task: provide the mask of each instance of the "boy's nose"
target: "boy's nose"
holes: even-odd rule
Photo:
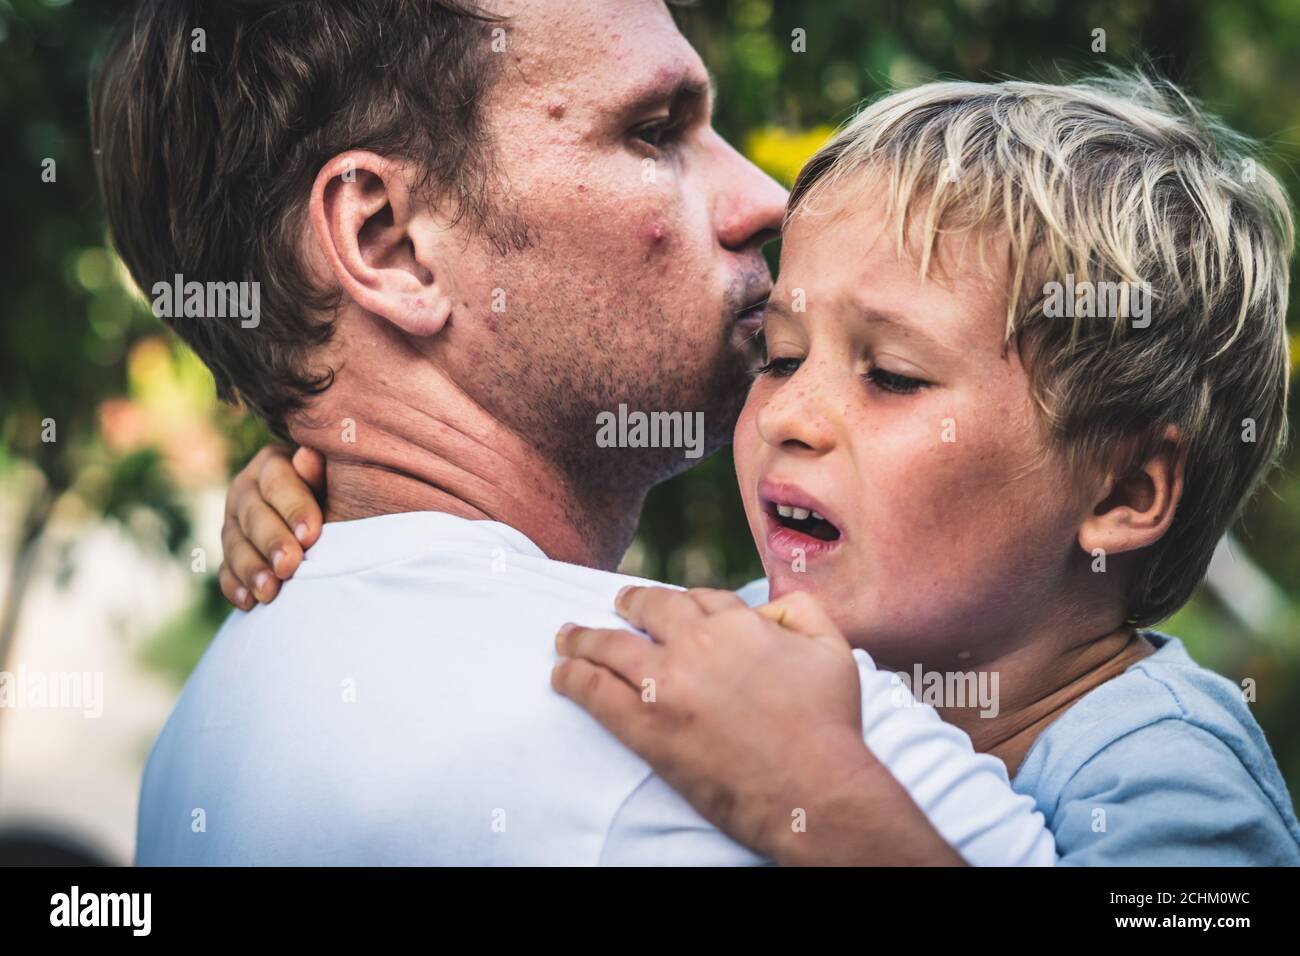
[[[800,382],[797,373],[760,406],[755,419],[758,432],[765,442],[784,451],[816,456],[824,454],[834,447],[834,423],[828,415],[824,400],[826,396],[819,391],[816,385]]]

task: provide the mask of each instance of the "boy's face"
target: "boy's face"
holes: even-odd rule
[[[981,265],[977,238],[944,240],[924,281],[912,256],[897,257],[893,231],[886,226],[880,188],[819,199],[820,216],[796,216],[785,236],[780,273],[764,325],[768,368],[756,379],[735,432],[735,463],[749,521],[775,596],[800,589],[819,597],[849,639],[888,666],[954,660],[968,667],[1005,652],[1054,606],[1062,605],[1081,556],[1075,537],[1085,509],[1071,501],[1065,467],[1045,450],[1027,376],[1014,348],[1004,350],[1006,250],[989,241]],[[786,505],[817,511],[831,523],[780,517],[777,509]]]

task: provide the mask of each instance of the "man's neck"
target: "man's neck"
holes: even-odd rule
[[[608,570],[616,568],[633,537],[646,488],[601,492],[588,489],[513,430],[500,422],[441,373],[424,363],[409,367],[368,367],[364,353],[346,364],[322,400],[294,423],[293,436],[300,443],[319,450],[326,458],[326,521],[334,521],[413,511],[438,511],[474,520],[499,521],[524,534],[551,559]]]
[[[606,570],[615,570],[632,539],[640,504],[594,503],[589,496],[578,497],[555,483],[547,487],[545,481],[535,477],[532,483],[515,482],[505,475],[494,475],[490,481],[449,466],[445,460],[407,455],[402,469],[365,462],[327,459],[326,521],[341,521],[387,514],[421,511],[441,512],[473,520],[499,521],[524,534],[551,559]]]

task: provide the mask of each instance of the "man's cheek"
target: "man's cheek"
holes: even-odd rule
[[[634,228],[629,230],[633,239],[633,253],[646,274],[661,282],[669,280],[679,284],[707,282],[710,259],[708,245],[709,234],[706,226],[696,227],[682,221],[669,210],[658,208],[636,219]]]
[[[641,243],[647,259],[665,252],[669,244],[669,228],[661,217],[653,217],[642,223],[639,231]]]

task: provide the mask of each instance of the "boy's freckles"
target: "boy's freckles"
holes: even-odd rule
[[[1014,348],[1005,348],[1005,295],[992,277],[958,254],[944,256],[945,275],[920,279],[915,262],[900,259],[872,216],[824,221],[818,229],[796,222],[786,236],[780,302],[802,287],[810,306],[805,314],[787,314],[769,323],[775,352],[802,355],[804,362],[790,379],[760,379],[737,434],[735,454],[743,491],[767,476],[795,482],[833,508],[846,523],[844,547],[795,574],[787,562],[764,556],[776,590],[810,589],[837,609],[837,624],[882,662],[903,664],[909,655],[938,660],[960,651],[979,659],[994,647],[1017,612],[1049,589],[1073,535],[1057,466],[1043,463],[1043,431],[1030,392],[1029,378]],[[870,382],[867,372],[878,364],[887,369],[892,359],[926,371],[909,373],[930,383],[912,393],[893,394]],[[774,423],[791,414],[803,422],[797,431],[783,433]],[[869,316],[873,309],[899,317],[891,324]],[[805,440],[804,448],[779,439],[796,435]]]

